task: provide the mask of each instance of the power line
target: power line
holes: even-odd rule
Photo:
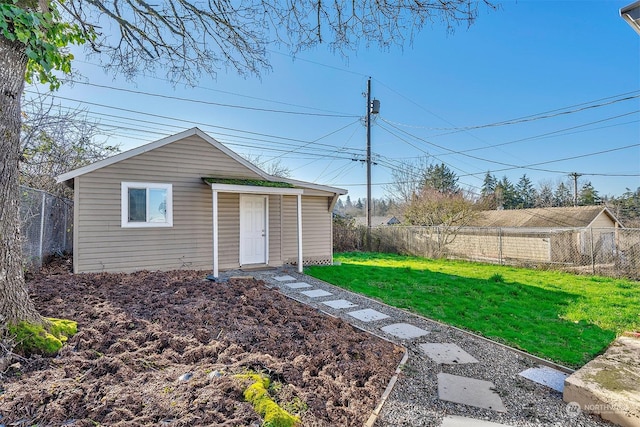
[[[508,167],[501,170],[520,169],[525,169],[536,170],[545,172],[560,173],[570,173],[563,171],[557,171],[537,168],[531,167],[567,160],[571,160],[574,158],[585,157],[623,149],[631,148],[640,144],[634,144],[609,150],[605,150],[601,152],[593,153],[561,159],[546,161],[523,166],[506,163],[471,155],[461,151],[452,150],[446,147],[439,145],[416,136],[409,133],[392,125],[392,127],[414,138],[453,154],[458,154],[478,160]],[[472,176],[478,174],[468,174],[465,176]],[[635,175],[619,175],[622,176],[637,176]]]
[[[193,85],[192,87],[203,90],[235,96],[270,103],[289,106],[292,107],[302,108],[319,111],[323,111],[332,113],[336,113],[338,112],[327,110],[319,109],[315,107],[311,107],[297,104],[269,99],[228,91],[221,90],[199,85]],[[313,63],[338,70],[350,73],[357,74],[348,70],[341,69],[337,67],[333,67],[307,60],[295,58],[299,60]],[[152,79],[169,83],[174,84],[174,81],[155,76],[146,76],[147,79]],[[82,63],[97,67],[102,68],[101,64],[96,64],[91,62],[78,60],[73,60],[76,62]]]
[[[129,89],[121,88],[110,86],[71,80],[66,80],[76,84],[80,84],[117,91],[165,99],[178,100],[178,101],[217,106],[229,108],[243,109],[247,110],[274,113],[285,114],[311,116],[320,117],[347,118],[352,118],[361,117],[356,115],[342,114],[315,113],[305,112],[291,111],[262,108],[220,103],[210,101],[198,100],[174,96]]]
[[[104,104],[96,103],[72,98],[64,97],[57,95],[47,95],[53,98],[64,100],[116,110],[131,113],[167,120],[178,122],[182,124],[186,123],[198,126],[204,126],[210,128],[221,129],[246,134],[295,142],[299,142],[306,144],[314,141],[308,141],[292,138],[275,135],[266,134],[238,129],[214,125],[208,123],[195,121],[168,116],[144,112],[120,107],[116,107]],[[358,119],[350,124],[356,124],[359,120],[359,116]],[[325,145],[334,149],[336,146],[329,145]],[[37,93],[32,91],[26,90],[27,93]],[[325,137],[323,137],[316,140],[317,141]],[[316,142],[315,145],[321,145]],[[154,124],[158,122],[150,122]]]
[[[502,121],[478,125],[461,127],[445,128],[436,128],[430,127],[414,126],[397,122],[392,122],[399,126],[415,128],[420,128],[430,130],[436,130],[451,131],[451,132],[433,136],[442,136],[469,130],[482,129],[486,128],[504,126],[540,120],[557,117],[565,115],[577,113],[591,109],[599,108],[634,99],[640,98],[640,94],[629,96],[628,95],[637,93],[639,91],[634,91],[582,103],[530,115]],[[619,97],[624,95],[624,98],[615,99],[607,102],[593,105],[586,105],[593,103]]]
[[[528,141],[550,137],[552,135],[560,134],[559,136],[565,135],[563,132],[584,127],[603,122],[616,119],[630,115],[637,114],[640,110],[636,110],[629,112],[614,116],[608,117],[604,119],[594,121],[549,132],[537,135],[519,139],[492,145],[463,150],[461,150],[443,155],[457,154],[461,154],[475,151],[479,151],[491,148],[500,147],[513,144],[520,142]]]

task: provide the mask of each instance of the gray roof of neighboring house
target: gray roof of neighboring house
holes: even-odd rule
[[[581,206],[579,207],[556,207],[527,209],[483,211],[467,226],[476,227],[508,227],[531,228],[564,228],[589,227],[598,216],[603,213],[611,218],[614,223],[621,224],[609,209],[603,206]]]

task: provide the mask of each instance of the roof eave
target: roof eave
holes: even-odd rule
[[[195,127],[181,132],[121,153],[60,175],[55,179],[59,183],[66,182],[74,178],[133,157],[191,136],[197,135],[207,142],[221,151],[266,180],[271,180],[269,175],[216,140],[198,128]]]

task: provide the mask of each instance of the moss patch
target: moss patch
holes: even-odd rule
[[[40,354],[50,356],[56,354],[68,339],[70,337],[77,333],[77,323],[73,321],[69,320],[53,318],[44,319],[49,322],[48,328],[42,325],[21,322],[16,325],[12,325],[8,326],[8,332],[14,337],[16,344],[16,349],[25,355]]]
[[[638,390],[637,376],[630,371],[621,366],[616,366],[612,364],[596,364],[592,365],[601,368],[594,373],[584,377],[596,383],[603,388],[615,392],[627,391],[634,392]]]
[[[254,409],[264,418],[263,427],[292,427],[297,426],[301,423],[299,418],[290,414],[282,408],[269,396],[268,389],[270,385],[270,379],[263,375],[249,373],[251,374],[239,374],[234,377],[241,379],[247,379],[254,382],[244,391],[244,398],[253,405]]]
[[[216,183],[220,184],[235,185],[240,185],[251,186],[264,187],[287,188],[294,188],[294,185],[284,182],[268,181],[264,180],[250,179],[236,179],[214,178],[209,177],[207,178],[201,178],[206,182],[210,184]]]

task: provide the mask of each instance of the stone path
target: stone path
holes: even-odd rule
[[[318,283],[311,284],[279,271],[255,275],[272,287],[276,287],[292,298],[304,303],[320,308],[324,306],[333,310],[332,315],[337,315],[346,321],[352,323],[373,333],[403,344],[417,343],[420,350],[434,363],[444,365],[472,365],[480,363],[474,355],[455,343],[430,342],[429,337],[430,331],[406,321],[406,313],[389,306],[371,300],[367,308],[361,307],[355,300],[363,297],[347,292],[338,292],[346,298],[336,299],[336,290]],[[477,408],[503,413],[509,412],[494,382],[463,375],[457,375],[441,372],[437,374],[437,399]],[[567,374],[558,370],[540,365],[522,371],[518,374],[523,378],[561,392]],[[439,425],[445,427],[475,426],[484,427],[511,426],[485,420],[461,416],[445,415]],[[400,319],[400,313],[404,313],[404,318]]]

